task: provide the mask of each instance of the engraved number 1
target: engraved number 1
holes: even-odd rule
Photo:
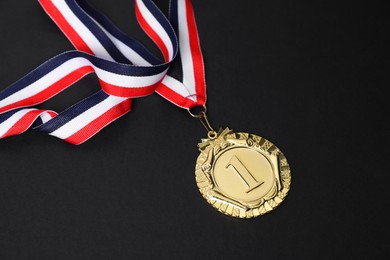
[[[234,155],[226,166],[226,168],[233,168],[233,169],[241,178],[247,185],[249,189],[245,192],[248,193],[255,189],[265,183],[263,182],[259,183],[238,158]]]

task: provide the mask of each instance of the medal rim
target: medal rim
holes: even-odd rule
[[[291,184],[291,171],[290,166],[286,158],[279,148],[267,139],[254,134],[241,132],[234,133],[232,129],[226,128],[225,130],[221,130],[215,138],[202,139],[202,141],[199,145],[200,154],[197,159],[195,172],[197,185],[199,190],[208,203],[220,212],[226,215],[237,218],[251,218],[261,216],[269,212],[278,207],[288,194]],[[231,198],[225,194],[222,195],[222,199],[215,196],[216,188],[216,184],[214,181],[214,176],[213,169],[217,160],[223,153],[222,152],[239,147],[248,148],[257,152],[264,156],[268,162],[272,162],[270,155],[277,155],[278,177],[271,189],[276,185],[276,194],[270,198],[266,198],[269,193],[261,198],[257,199],[260,203],[255,206],[244,206],[238,200]],[[210,169],[205,171],[203,167],[204,166],[211,149],[224,144],[229,145],[228,149],[222,148],[218,151],[212,164]],[[271,163],[272,169],[275,166]]]

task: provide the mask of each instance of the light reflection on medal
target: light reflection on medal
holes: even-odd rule
[[[285,198],[290,188],[291,180],[291,173],[289,165],[286,158],[276,146],[266,139],[253,134],[243,133],[235,133],[229,129],[221,130],[217,133],[213,131],[208,122],[205,112],[201,112],[198,117],[209,132],[208,139],[203,139],[199,146],[200,155],[197,160],[195,173],[198,187],[204,198],[215,208],[224,214],[239,218],[250,218],[260,216],[276,208]]]

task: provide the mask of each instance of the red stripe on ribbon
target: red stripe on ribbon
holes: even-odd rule
[[[52,111],[48,111],[49,115],[53,118],[57,116],[58,114],[56,112]]]
[[[42,91],[30,97],[20,101],[11,104],[0,109],[0,113],[6,112],[16,108],[27,107],[39,104],[49,99],[67,88],[88,74],[94,71],[93,67],[89,66],[85,66],[78,69],[69,74],[58,81],[49,87]]]
[[[47,112],[44,110],[35,110],[27,113],[14,124],[4,135],[0,137],[0,138],[4,138],[16,135],[21,134],[29,129],[30,127],[35,121],[42,113]]]
[[[79,145],[86,141],[92,137],[96,134],[103,128],[109,124],[130,111],[131,105],[131,99],[128,99],[113,107],[99,117],[92,121],[87,125],[71,136],[64,140],[75,145]]]
[[[86,52],[90,54],[94,54],[93,52],[84,41],[80,36],[67,21],[66,19],[52,2],[52,0],[39,0],[40,3],[43,8],[46,12],[57,25],[60,29],[77,49]]]
[[[161,38],[153,29],[148,23],[146,19],[143,16],[138,6],[137,1],[135,1],[135,10],[137,19],[139,23],[142,28],[147,34],[155,43],[158,46],[164,57],[164,59],[167,63],[169,60],[169,52],[167,47]]]
[[[149,95],[153,93],[160,84],[161,81],[149,86],[133,88],[129,88],[117,86],[110,84],[104,81],[99,78],[99,81],[102,88],[107,94],[120,97],[124,97],[125,98],[130,96],[135,98],[136,97],[141,97]]]
[[[171,89],[167,86],[164,84],[162,82],[156,91],[157,93],[169,101],[175,104],[180,107],[188,109],[193,107],[197,106],[197,103],[192,100],[188,98],[186,98],[180,95]]]

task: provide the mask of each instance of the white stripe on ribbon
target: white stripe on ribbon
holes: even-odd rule
[[[40,115],[41,121],[42,119],[42,124],[44,124],[51,120],[53,118],[52,114],[51,116],[49,112],[48,114],[49,111],[43,113]],[[56,114],[57,114],[56,112],[52,111],[50,112],[52,112]]]
[[[135,65],[140,66],[150,66],[152,65],[131,48],[115,37],[98,24],[114,44],[121,53],[130,61]]]
[[[162,26],[152,14],[149,10],[145,5],[142,0],[136,0],[137,4],[142,15],[147,22],[153,30],[157,33],[164,43],[168,50],[169,56],[169,60],[172,60],[174,55],[173,44],[170,39],[170,38],[165,30]]]
[[[147,87],[151,85],[155,84],[161,80],[165,75],[167,71],[167,70],[164,71],[158,74],[149,76],[135,76],[121,75],[109,72],[96,67],[94,67],[97,74],[99,78],[105,82],[115,86],[127,88],[138,88]]]
[[[186,98],[188,98],[194,101],[196,101],[196,93],[195,95],[190,93],[187,88],[184,87],[182,82],[181,82],[174,78],[168,75],[167,75],[162,82],[163,84],[178,94]]]
[[[124,88],[137,88],[148,87],[157,83],[163,79],[163,84],[179,95],[192,100],[196,102],[196,85],[193,60],[191,49],[186,6],[186,0],[178,0],[178,11],[180,42],[180,50],[183,73],[183,82],[166,75],[167,70],[158,74],[145,76],[127,76],[120,72],[116,73],[111,72],[104,68],[94,66],[89,60],[83,57],[72,58],[46,74],[29,85],[0,101],[0,107],[4,107],[31,97],[38,95],[69,75],[85,67],[93,67],[100,80],[111,85]],[[109,96],[103,100],[49,134],[63,139],[67,139],[81,130],[89,136],[98,132],[85,127],[119,104],[127,100],[127,98]],[[77,34],[97,57],[115,62],[113,58],[104,46],[83,21],[72,10],[67,4],[65,0],[45,0],[41,3],[53,4]],[[44,124],[49,121],[57,114],[50,111],[33,112],[38,109],[31,108],[18,111],[0,125],[0,138],[10,131],[14,134],[20,134],[22,129],[26,129],[32,125],[36,118],[27,122],[23,121],[23,127],[18,121],[30,113],[40,117]],[[146,6],[143,0],[135,0],[141,14],[147,23],[162,41],[168,51],[169,60],[173,59],[174,51],[173,44],[168,33]],[[102,30],[122,54],[134,64],[140,66],[152,66],[149,62],[124,42],[112,35],[86,12],[83,13],[89,16]],[[52,13],[55,21],[56,12],[53,8]],[[55,90],[51,89],[53,95],[58,94]],[[86,73],[91,72],[87,69]],[[112,122],[108,119],[107,123]]]
[[[151,66],[151,64],[135,51],[129,46],[124,43],[111,34],[99,23],[94,19],[87,13],[86,13],[90,18],[90,19],[94,21],[96,25],[100,27],[100,28],[110,39],[117,48],[129,61],[135,65],[140,66]]]
[[[89,61],[84,58],[80,58],[78,57],[67,61],[38,80],[26,87],[4,99],[0,101],[0,107],[3,107],[12,104],[30,97],[35,95],[43,91],[51,86],[61,79],[65,77],[70,74],[70,73],[83,67],[91,65]]]
[[[73,119],[56,130],[49,135],[55,136],[62,139],[66,139],[68,138],[102,115],[115,106],[122,102],[126,100],[126,98],[122,98],[110,96],[104,100]]]
[[[56,7],[60,11],[67,21],[76,32],[81,36],[84,41],[94,53],[98,57],[111,61],[115,61],[95,36],[78,18],[72,11],[69,7],[64,0],[52,0],[52,2]]]
[[[195,78],[194,71],[193,62],[190,44],[190,40],[188,28],[187,18],[186,1],[178,1],[178,11],[179,35],[180,53],[182,65],[183,73],[183,86],[181,87],[187,88],[191,96],[195,94],[195,102],[196,100]]]
[[[88,60],[82,57],[78,57],[67,61],[41,78],[40,79],[19,91],[0,101],[0,108],[16,102],[26,99],[39,93],[50,87],[58,81],[73,72],[83,67],[92,66],[100,79],[109,84],[120,87],[129,88],[138,88],[147,87],[155,84],[161,80],[166,74],[167,70],[155,75],[149,76],[135,76],[121,75],[103,70],[95,66]]]
[[[29,112],[37,110],[38,109],[24,109],[19,111],[6,120],[0,124],[0,137],[1,137],[9,131],[17,122]]]

